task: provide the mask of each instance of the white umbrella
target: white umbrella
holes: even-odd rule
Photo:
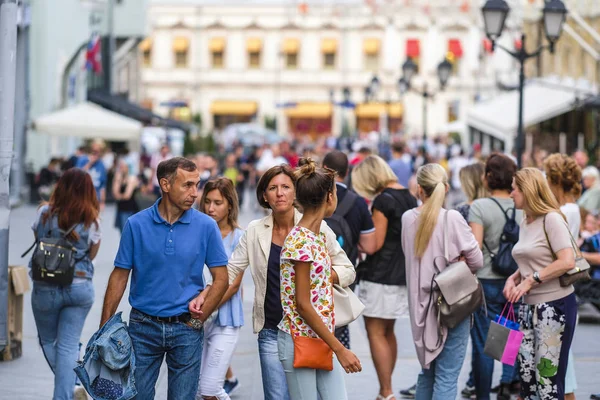
[[[135,120],[105,109],[95,104],[88,102],[84,102],[74,106],[49,114],[38,117],[33,123],[33,127],[36,131],[56,136],[67,136],[84,138],[89,139],[99,139],[119,141],[123,141],[138,140],[142,129],[142,124]]]

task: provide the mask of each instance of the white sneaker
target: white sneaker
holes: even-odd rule
[[[88,400],[88,396],[86,391],[83,386],[77,385],[74,390],[74,400]]]

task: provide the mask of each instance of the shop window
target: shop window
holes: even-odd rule
[[[298,66],[298,54],[296,53],[289,53],[285,54],[285,64],[287,69],[296,69]]]
[[[259,51],[252,51],[254,52],[249,52],[249,68],[253,69],[257,69],[260,68],[260,59],[261,59],[260,55],[261,55]]]
[[[336,53],[332,52],[330,53],[324,53],[324,57],[323,62],[325,70],[326,69],[333,69],[335,68],[336,58]]]
[[[224,55],[223,51],[215,51],[213,52],[212,53],[212,64],[213,68],[218,69],[222,69],[224,66]]]
[[[183,68],[187,67],[188,63],[188,51],[186,50],[182,50],[180,51],[176,51],[175,54],[175,66],[178,68]]]
[[[379,55],[380,54],[377,53],[373,54],[365,54],[365,68],[366,70],[376,72],[379,68]]]

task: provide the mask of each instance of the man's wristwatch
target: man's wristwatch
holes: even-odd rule
[[[537,271],[533,273],[533,278],[537,283],[541,284],[542,282],[541,278],[540,280],[539,271],[538,273]]]

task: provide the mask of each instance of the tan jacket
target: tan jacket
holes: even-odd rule
[[[272,238],[273,220],[272,214],[261,219],[252,221],[243,235],[229,260],[227,265],[230,283],[249,266],[251,271],[255,286],[255,292],[253,310],[253,325],[254,333],[258,333],[263,327],[265,322],[264,307],[266,293],[268,260],[270,252]],[[337,241],[335,233],[323,220],[320,230],[326,234],[326,243],[333,267],[339,278],[340,286],[347,287],[355,281],[355,272],[354,267]],[[296,210],[295,215],[295,225],[301,219],[302,215]]]

